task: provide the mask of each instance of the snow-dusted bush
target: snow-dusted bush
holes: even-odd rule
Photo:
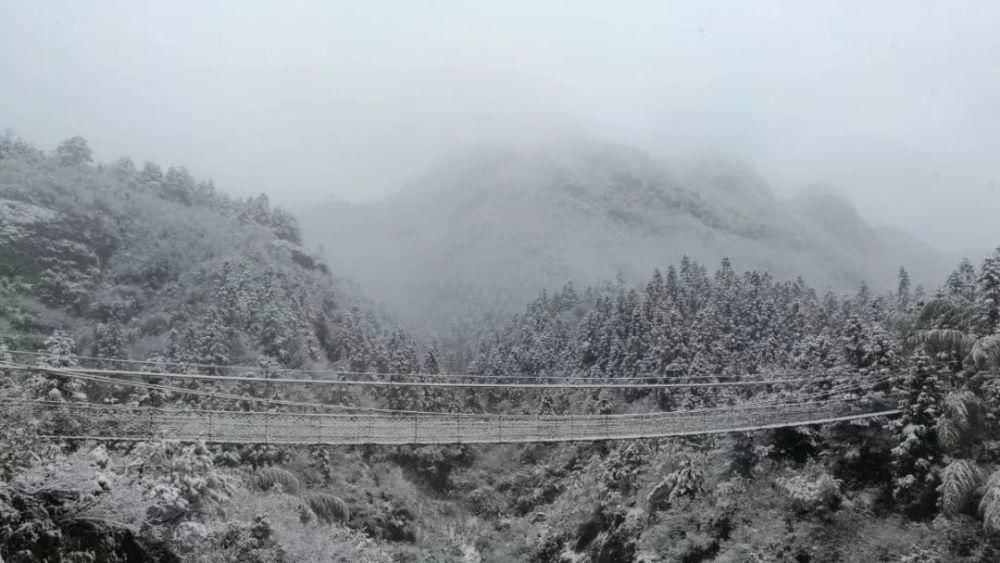
[[[232,487],[226,478],[215,470],[210,453],[203,443],[186,445],[170,441],[141,444],[139,455],[146,458],[146,466],[150,477],[147,483],[147,495],[153,502],[148,515],[150,522],[156,524],[168,524],[192,518],[200,518],[213,506],[225,499]]]
[[[996,471],[990,475],[982,489],[983,495],[979,504],[979,513],[983,520],[983,526],[992,532],[1000,532],[1000,471]]]
[[[945,559],[940,556],[937,552],[924,549],[919,550],[903,556],[899,559],[899,563],[944,563]]]
[[[655,486],[646,498],[647,503],[651,510],[666,509],[681,499],[694,497],[703,490],[704,478],[704,473],[700,465],[690,458],[686,458],[679,463],[679,468],[669,474]]]
[[[251,481],[252,486],[258,490],[265,491],[280,490],[280,492],[291,494],[297,494],[301,486],[297,477],[290,472],[284,469],[276,467],[267,467],[258,471],[252,476]]]
[[[221,450],[216,455],[215,461],[219,464],[229,467],[238,467],[246,465],[256,469],[262,467],[285,463],[290,458],[288,448],[267,444],[249,444]]]
[[[746,492],[748,487],[748,480],[740,476],[735,476],[727,480],[718,483],[712,492],[716,506],[725,511],[731,511],[739,508],[740,502],[740,496]]]
[[[943,449],[949,452],[958,452],[975,444],[984,428],[981,403],[970,391],[964,391],[947,395],[942,403],[943,413],[937,420],[936,429],[938,442]]]
[[[29,395],[34,398],[55,401],[85,401],[87,398],[83,381],[73,378],[39,372],[34,374],[28,379],[27,384]],[[45,368],[64,368],[77,366],[78,362],[74,352],[75,342],[71,337],[60,331],[56,331],[45,340],[46,354],[39,359],[39,366]]]
[[[179,542],[186,545],[191,545],[205,540],[208,535],[208,531],[205,525],[197,522],[187,521],[178,525],[174,532],[174,539]]]
[[[350,518],[350,512],[345,502],[340,497],[325,493],[315,493],[304,497],[305,504],[319,520],[328,523],[340,522],[345,524]]]
[[[942,382],[929,357],[925,355],[916,355],[914,364],[904,384],[909,394],[900,404],[903,414],[896,422],[896,445],[891,451],[892,491],[893,499],[901,510],[913,517],[926,517],[935,510],[941,453],[935,429],[940,414],[943,397]]]
[[[820,512],[837,508],[842,500],[840,481],[824,473],[814,477],[799,475],[778,478],[776,482],[779,487],[791,500],[794,508],[801,512]]]
[[[984,477],[979,467],[972,461],[959,459],[948,464],[941,473],[941,484],[938,488],[940,509],[945,515],[953,516],[970,511],[974,507],[975,497],[982,483]]]
[[[36,459],[35,451],[41,448],[41,444],[29,422],[31,417],[24,407],[6,406],[0,414],[0,481],[7,481],[33,464]]]
[[[609,454],[602,464],[602,475],[601,479],[603,487],[609,491],[616,491],[622,494],[627,494],[632,491],[646,461],[650,448],[642,441],[624,441]]]
[[[224,563],[294,563],[312,561],[326,561],[344,563],[352,563],[356,561],[389,563],[393,559],[376,545],[375,541],[363,533],[338,525],[329,525],[315,521],[303,523],[298,512],[303,499],[287,494],[263,494],[238,488],[220,507],[226,515],[224,520],[212,520],[205,523],[209,531],[209,537],[184,556],[193,561],[208,561]]]
[[[224,561],[256,563],[288,561],[288,554],[273,536],[273,529],[268,517],[258,514],[250,525],[239,522],[230,523],[220,535],[217,548],[211,554],[214,559]]]
[[[502,495],[492,487],[488,486],[477,487],[466,496],[466,502],[471,512],[477,515],[487,517],[495,517],[503,512],[506,507],[506,503]]]

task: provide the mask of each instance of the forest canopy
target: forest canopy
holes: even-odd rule
[[[1000,248],[977,264],[965,259],[937,286],[925,289],[900,267],[894,292],[875,291],[863,283],[847,295],[815,290],[802,278],[782,279],[762,270],[738,271],[728,258],[711,268],[688,257],[652,272],[642,283],[566,284],[557,291],[541,291],[511,316],[496,316],[460,339],[404,329],[322,259],[303,248],[297,220],[263,196],[235,199],[180,168],[128,160],[96,164],[85,139],[74,136],[49,153],[8,135],[0,139],[0,383],[4,400],[33,404],[80,404],[187,411],[206,409],[250,412],[281,401],[386,411],[547,416],[599,416],[735,408],[745,404],[804,401],[815,395],[890,406],[894,416],[830,424],[702,436],[541,444],[349,446],[52,440],[50,436],[87,428],[93,421],[11,407],[0,418],[0,553],[5,560],[294,560],[657,561],[859,561],[988,561],[1000,555],[1000,480],[997,435],[1000,393]],[[441,376],[542,383],[583,380],[608,386],[572,389],[405,387],[340,390],[215,381],[148,388],[61,376],[51,370],[119,366],[119,360],[137,360],[148,373],[239,370],[273,379],[310,369],[403,383]],[[792,375],[805,380],[801,386],[640,388],[613,385],[624,381],[719,382]],[[833,377],[850,379],[852,387],[830,384]],[[30,351],[31,366],[16,365]]]

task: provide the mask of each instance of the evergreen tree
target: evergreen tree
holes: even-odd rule
[[[676,268],[672,265],[670,265],[667,270],[667,274],[665,278],[664,285],[665,298],[669,299],[672,302],[676,303],[678,297],[679,287],[679,281]]]
[[[0,366],[0,389],[5,389],[13,385],[13,382],[11,376],[11,372],[7,367]],[[11,364],[13,361],[13,357],[6,343],[0,338],[0,364]]]
[[[28,143],[18,138],[9,130],[6,130],[0,137],[0,160],[19,160],[32,163],[40,161],[44,158],[44,153],[40,150]]]
[[[268,224],[270,225],[272,230],[278,238],[292,242],[297,244],[301,244],[301,232],[297,220],[294,215],[279,207],[275,207],[271,214]]]
[[[45,373],[37,373],[30,378],[27,385],[30,393],[34,398],[55,401],[69,401],[78,402],[86,400],[85,387],[82,380],[70,377]],[[60,331],[55,331],[45,342],[45,355],[41,356],[38,362],[39,366],[49,368],[69,368],[78,366],[78,360],[74,352],[75,344],[73,338]]]
[[[654,270],[652,279],[646,285],[646,293],[649,300],[653,302],[657,302],[662,298],[665,288],[665,282],[661,272],[658,268]]]
[[[111,168],[112,173],[118,177],[126,181],[130,181],[137,177],[138,173],[134,163],[130,157],[124,156],[114,162]]]
[[[854,369],[860,369],[865,367],[867,354],[866,349],[865,329],[860,317],[853,313],[848,319],[844,327],[843,332],[841,337],[844,357],[845,357],[849,366]]]
[[[866,282],[862,281],[854,298],[855,303],[861,308],[865,307],[870,303],[872,296],[870,288]]]
[[[430,349],[425,355],[424,360],[422,363],[422,373],[433,374],[440,374],[440,369],[436,357],[437,355],[435,349]]]
[[[61,165],[70,166],[78,166],[92,162],[92,152],[87,142],[83,137],[78,135],[65,140],[56,148],[55,155]]]
[[[97,324],[94,330],[94,341],[92,355],[101,358],[117,359],[126,357],[128,342],[122,327],[117,321],[111,320],[109,322]]]
[[[948,296],[954,298],[969,302],[975,301],[975,294],[977,279],[975,268],[971,262],[967,259],[963,259],[960,263],[956,270],[949,275],[946,281],[945,286]]]
[[[906,396],[900,403],[902,414],[895,423],[897,445],[892,451],[893,496],[903,511],[916,518],[930,517],[936,508],[937,488],[940,481],[941,454],[935,428],[940,415],[943,395],[942,385],[929,357],[921,354],[917,356],[905,382]]]
[[[260,225],[269,226],[272,215],[269,199],[266,194],[259,194],[258,196],[252,197],[248,197],[243,203],[242,208],[238,216],[241,221],[255,223]]]
[[[379,372],[388,374],[389,381],[404,382],[414,380],[407,375],[414,373],[419,363],[415,349],[412,344],[401,331],[396,331],[389,336],[383,356],[383,361],[379,362]],[[385,396],[386,406],[391,409],[404,410],[425,410],[423,389],[419,387],[401,387],[391,386],[385,388]]]
[[[139,181],[148,186],[158,186],[163,180],[163,173],[161,168],[158,164],[148,161],[144,163],[143,168],[139,176]]]
[[[260,329],[260,345],[264,354],[277,360],[284,365],[296,365],[302,361],[299,355],[299,347],[289,320],[276,297],[263,300],[263,311],[258,312],[261,318]]]
[[[898,278],[897,295],[896,293],[897,302],[901,309],[905,310],[909,307],[911,299],[910,286],[910,277],[907,271],[901,267],[899,271]]]
[[[977,327],[979,335],[988,335],[997,332],[1000,327],[1000,248],[998,248],[984,260],[981,266],[976,286],[975,300]]]
[[[166,199],[187,205],[191,205],[195,203],[196,182],[187,170],[182,167],[170,167],[167,171],[160,187],[160,193]]]

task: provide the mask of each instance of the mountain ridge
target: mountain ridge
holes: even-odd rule
[[[304,236],[311,245],[323,245],[327,259],[404,317],[422,318],[455,304],[438,302],[432,287],[491,286],[502,300],[524,301],[542,289],[556,289],[569,280],[583,285],[613,279],[619,272],[630,281],[688,255],[709,265],[730,256],[740,268],[760,268],[782,278],[803,274],[810,283],[840,291],[851,291],[863,282],[879,288],[893,287],[900,266],[914,267],[913,278],[916,282],[938,278],[945,269],[936,252],[899,231],[870,224],[846,201],[830,193],[801,195],[787,200],[774,195],[763,180],[739,164],[715,161],[680,176],[639,149],[618,145],[589,144],[530,150],[500,149],[471,151],[445,160],[385,200],[360,204],[328,203],[300,212]],[[463,310],[484,304],[460,303]]]

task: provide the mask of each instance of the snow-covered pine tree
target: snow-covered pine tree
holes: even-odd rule
[[[130,184],[135,180],[138,174],[138,171],[132,159],[126,155],[116,160],[111,166],[111,173],[123,181]]]
[[[92,355],[99,358],[117,359],[127,357],[128,341],[124,329],[118,321],[112,319],[107,322],[98,323],[94,329],[94,342],[92,351]]]
[[[966,257],[960,263],[956,269],[948,277],[945,283],[945,288],[948,296],[957,299],[968,302],[975,301],[977,277],[975,267]]]
[[[997,332],[1000,327],[1000,247],[986,257],[981,265],[976,285],[975,302],[977,333],[981,335],[989,335]]]
[[[45,373],[38,373],[30,377],[27,386],[30,395],[35,398],[56,401],[68,401],[77,402],[86,400],[85,387],[84,382],[80,379]],[[45,354],[38,359],[38,366],[46,368],[67,368],[79,366],[78,360],[74,352],[75,344],[74,339],[61,331],[56,331],[45,340]]]
[[[146,161],[139,176],[139,180],[147,189],[154,190],[159,190],[160,183],[163,181],[163,173],[161,167],[154,162]]]
[[[196,182],[186,168],[180,167],[170,167],[167,171],[160,187],[160,194],[165,199],[192,206],[195,202]]]
[[[61,165],[68,166],[79,166],[92,162],[92,152],[85,138],[78,135],[63,141],[55,150],[55,155]]]
[[[943,396],[942,384],[930,358],[920,353],[914,360],[905,382],[906,397],[901,400],[899,408],[904,412],[894,423],[897,444],[892,450],[891,468],[893,477],[892,495],[902,510],[912,517],[923,518],[933,515],[936,508],[938,485],[940,481],[941,455],[935,428],[940,415]]]
[[[905,268],[901,267],[899,270],[896,297],[898,307],[904,311],[908,310],[912,297],[910,289],[910,277]]]

